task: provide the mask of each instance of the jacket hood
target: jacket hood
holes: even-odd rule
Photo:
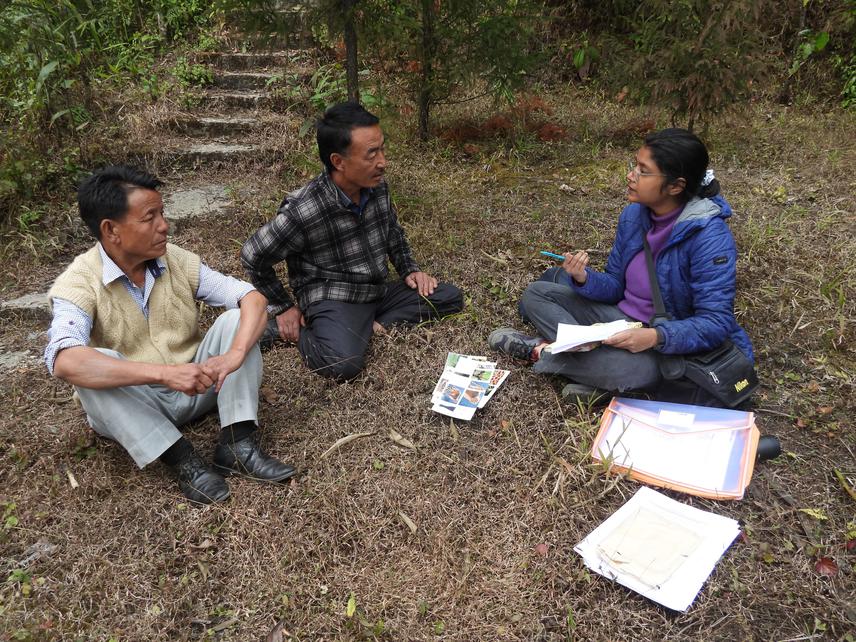
[[[676,225],[687,222],[704,220],[716,217],[727,219],[732,215],[732,210],[729,204],[720,194],[709,198],[701,198],[695,197],[687,203],[677,220]]]

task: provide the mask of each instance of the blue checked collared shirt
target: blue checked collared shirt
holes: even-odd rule
[[[64,348],[89,345],[93,321],[81,308],[66,300],[55,297],[52,301],[53,317],[48,333],[48,343],[43,357],[48,368],[52,374],[57,354]],[[251,284],[220,273],[201,263],[196,299],[212,307],[237,308],[240,300],[248,293],[255,289]],[[166,263],[160,258],[148,261],[144,285],[141,289],[135,285],[106,253],[99,242],[98,246],[103,264],[102,281],[104,287],[117,280],[121,282],[140,309],[143,315],[148,318],[148,301],[156,280],[167,268]]]
[[[358,216],[362,216],[364,210],[369,200],[374,194],[374,190],[370,188],[360,190],[360,195],[359,204],[352,201],[348,195],[336,185],[339,196],[340,203],[347,209]]]

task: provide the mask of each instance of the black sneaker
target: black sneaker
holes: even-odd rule
[[[225,475],[234,474],[239,474],[259,481],[282,482],[295,475],[296,469],[265,453],[258,443],[255,434],[238,441],[227,444],[218,444],[215,450],[214,459],[214,469]]]
[[[561,393],[562,398],[566,403],[580,404],[587,407],[595,407],[605,405],[611,400],[612,395],[608,391],[583,384],[573,382],[564,386]]]
[[[196,453],[192,453],[171,468],[176,473],[181,491],[188,500],[202,504],[207,504],[225,501],[230,495],[229,487],[223,476],[213,471]]]
[[[504,353],[514,358],[527,360],[531,360],[532,352],[534,348],[544,342],[541,338],[531,336],[515,330],[512,328],[501,328],[492,332],[488,339],[488,343],[491,349]]]

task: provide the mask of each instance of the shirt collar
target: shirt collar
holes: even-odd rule
[[[354,214],[361,215],[367,204],[374,192],[373,188],[361,188],[359,203],[355,203],[330,177],[330,181],[334,186],[336,188],[340,204]]]
[[[102,262],[102,284],[106,286],[118,279],[124,277],[130,281],[126,274],[119,267],[109,256],[99,241],[98,247]],[[153,277],[158,278],[167,267],[163,257],[157,257],[157,258],[147,261],[146,264]]]

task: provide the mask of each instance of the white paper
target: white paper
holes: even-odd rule
[[[687,506],[646,487],[641,487],[634,496],[578,544],[574,549],[592,571],[613,580],[666,607],[678,611],[687,611],[718,561],[740,532],[739,525],[735,520]],[[640,573],[638,567],[632,567],[627,559],[618,561],[628,563],[627,568],[632,572],[623,572],[621,563],[616,562],[614,533],[624,527],[621,537],[632,537],[633,529],[639,527],[640,522],[633,519],[641,513],[655,517],[658,521],[671,523],[678,532],[692,533],[692,546],[684,546],[679,559],[672,558],[665,560],[655,574]],[[639,549],[627,548],[630,553],[640,555]],[[659,584],[650,585],[651,578],[660,580]],[[613,558],[604,558],[604,551],[610,552]],[[649,559],[645,566],[651,565]]]
[[[554,354],[566,351],[585,344],[602,341],[617,333],[632,327],[638,327],[637,323],[621,319],[612,322],[593,325],[576,325],[559,323],[557,329],[557,336],[555,342],[544,348]]]
[[[633,426],[638,420],[618,416],[612,422],[603,440],[601,456],[605,458],[611,455],[615,464],[657,477],[678,481],[684,485],[721,491],[726,489],[726,481],[736,438],[736,430],[711,430],[677,433],[652,429],[640,430]]]
[[[658,424],[664,427],[668,426],[682,428],[692,428],[694,422],[695,416],[693,413],[683,412],[678,412],[667,410],[660,410],[658,417]]]
[[[699,546],[702,538],[692,530],[684,527],[661,513],[646,506],[638,509],[610,533],[598,546],[598,550],[603,560],[615,570],[636,578],[649,587],[659,586],[666,582]]]

